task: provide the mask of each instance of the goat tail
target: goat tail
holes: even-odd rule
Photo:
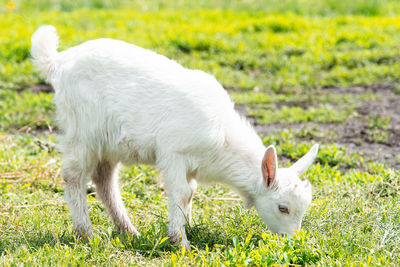
[[[55,27],[50,25],[43,25],[37,29],[35,33],[31,36],[31,54],[34,64],[40,72],[44,77],[49,80],[55,69],[55,60],[57,56],[58,40],[59,39]]]

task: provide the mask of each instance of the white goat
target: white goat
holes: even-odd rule
[[[311,150],[290,168],[278,168],[276,152],[273,146],[266,148],[254,130],[233,108],[233,103],[227,93],[214,77],[201,71],[186,69],[174,61],[156,53],[119,40],[105,39],[92,40],[62,52],[57,52],[58,38],[54,26],[42,26],[33,34],[31,53],[35,64],[55,89],[55,100],[58,110],[58,119],[63,132],[61,148],[64,158],[62,175],[65,182],[65,198],[71,212],[75,230],[79,236],[86,238],[93,234],[88,212],[85,188],[89,176],[96,185],[97,192],[112,218],[122,231],[139,235],[128,216],[121,198],[118,186],[118,164],[130,165],[139,163],[153,164],[161,170],[169,198],[169,223],[168,234],[171,240],[189,248],[184,226],[190,215],[193,194],[198,182],[217,182],[231,186],[239,192],[249,208],[254,205],[263,220],[273,232],[292,236],[295,229],[300,229],[303,215],[312,198],[311,184],[307,181],[302,181],[298,178],[312,163],[318,152],[318,145],[314,145]]]

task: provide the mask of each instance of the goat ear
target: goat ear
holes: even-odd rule
[[[317,156],[319,144],[315,144],[310,150],[310,151],[301,158],[294,164],[289,168],[293,170],[299,175],[299,176],[305,172],[312,164]]]
[[[275,147],[272,145],[267,148],[264,157],[262,161],[262,172],[265,183],[267,187],[268,188],[272,186],[275,183],[276,179],[276,173],[278,166],[276,152]]]

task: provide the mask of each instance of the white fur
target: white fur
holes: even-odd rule
[[[233,104],[227,93],[214,77],[201,71],[186,69],[174,61],[156,53],[124,42],[110,39],[101,39],[89,41],[60,53],[56,52],[58,39],[53,26],[41,26],[32,37],[32,55],[35,63],[55,89],[55,100],[58,110],[58,119],[63,132],[61,148],[64,155],[63,177],[66,183],[65,196],[71,212],[76,231],[82,236],[92,235],[85,194],[85,186],[88,178],[92,177],[99,195],[111,216],[122,230],[139,234],[130,221],[119,194],[117,166],[120,162],[126,165],[143,163],[156,165],[162,172],[170,202],[169,235],[173,241],[189,247],[184,228],[185,220],[190,217],[191,201],[197,182],[217,182],[229,185],[238,191],[250,206],[254,204],[260,215],[273,232],[293,235],[293,229],[300,229],[301,219],[311,200],[311,186],[300,181],[298,171],[278,168],[273,189],[268,187],[264,181],[261,166],[266,148],[252,127],[234,111]],[[301,171],[311,165],[318,149],[314,147],[313,154],[305,157],[301,164]],[[291,215],[279,213],[278,206],[282,202],[291,209]]]

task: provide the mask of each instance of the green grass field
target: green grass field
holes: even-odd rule
[[[87,1],[22,0],[18,1],[0,1],[0,148],[0,266],[26,265],[151,265],[184,266],[195,265],[218,266],[311,265],[399,266],[400,262],[400,41],[400,2],[393,0],[360,0],[350,1],[316,0],[165,1],[91,0]],[[194,198],[192,226],[187,226],[188,237],[192,246],[192,252],[185,251],[166,240],[167,218],[167,198],[156,169],[150,166],[125,167],[121,169],[121,189],[129,214],[142,236],[139,240],[118,233],[94,193],[88,195],[95,236],[88,244],[74,239],[70,217],[63,199],[63,182],[60,174],[62,157],[56,149],[58,130],[51,93],[34,69],[29,58],[30,36],[41,24],[52,24],[58,29],[61,50],[93,38],[110,37],[127,41],[158,52],[174,59],[186,67],[201,69],[215,75],[238,105],[238,110],[253,123],[267,145],[275,144],[281,165],[286,166],[301,156],[316,142],[322,144],[316,164],[304,175],[313,185],[313,201],[304,218],[302,230],[291,240],[275,236],[267,230],[254,209],[246,210],[237,195],[227,188],[219,185],[199,188]]]

